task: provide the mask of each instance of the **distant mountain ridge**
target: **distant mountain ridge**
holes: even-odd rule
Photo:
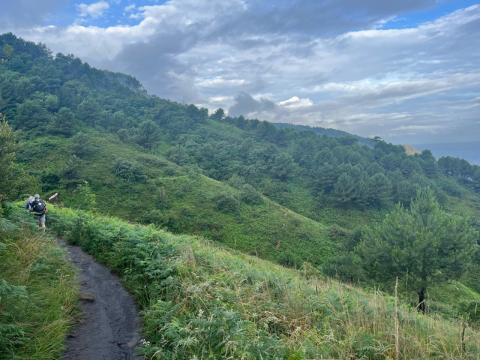
[[[324,136],[335,138],[340,138],[345,137],[352,138],[358,141],[358,143],[372,147],[373,147],[375,143],[374,140],[363,137],[356,135],[340,130],[329,128],[316,127],[312,127],[307,125],[294,124],[286,123],[273,123],[277,128],[282,129],[295,129],[301,131],[308,131],[313,132],[319,135]]]

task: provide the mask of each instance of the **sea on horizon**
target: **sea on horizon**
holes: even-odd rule
[[[460,143],[445,143],[423,144],[419,144],[413,145],[416,149],[421,150],[429,149],[432,153],[437,159],[443,156],[450,156],[464,159],[471,163],[471,164],[480,165],[480,142],[464,142]]]

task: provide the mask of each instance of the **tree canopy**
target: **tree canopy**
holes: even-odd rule
[[[479,236],[469,219],[450,215],[441,209],[432,191],[427,189],[419,192],[410,207],[406,208],[399,205],[394,208],[379,225],[371,227],[354,251],[361,261],[361,265],[369,278],[373,279],[383,284],[393,284],[396,278],[407,284],[407,288],[412,291],[416,291],[419,297],[419,308],[425,311],[425,300],[426,290],[433,285],[450,280],[460,278],[471,262],[471,257],[476,249]]]

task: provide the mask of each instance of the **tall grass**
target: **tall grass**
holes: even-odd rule
[[[65,259],[64,251],[60,249],[53,239],[40,233],[28,224],[19,225],[0,217],[0,359],[59,359],[64,345],[64,341],[71,323],[72,314],[77,297],[73,269]]]
[[[126,285],[140,304],[144,321],[145,346],[142,351],[152,359],[394,359],[397,353],[399,359],[478,359],[480,355],[480,333],[471,329],[466,329],[464,350],[461,339],[462,328],[461,324],[433,316],[422,315],[402,305],[395,306],[395,299],[378,292],[368,292],[321,277],[306,265],[303,271],[288,269],[257,258],[220,248],[208,241],[200,238],[174,235],[150,226],[135,225],[113,218],[96,216],[88,213],[66,209],[52,209],[50,213],[51,226],[69,241],[78,244],[121,275]]]

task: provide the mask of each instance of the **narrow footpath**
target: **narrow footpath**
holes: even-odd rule
[[[132,298],[122,286],[117,276],[111,273],[109,269],[99,264],[89,255],[84,252],[77,246],[71,246],[63,242],[61,244],[67,248],[72,263],[77,267],[80,284],[80,305],[82,313],[79,321],[73,329],[66,342],[66,350],[62,357],[63,360],[133,360],[142,359],[141,356],[136,355],[135,348],[140,339],[139,320],[135,304]]]

